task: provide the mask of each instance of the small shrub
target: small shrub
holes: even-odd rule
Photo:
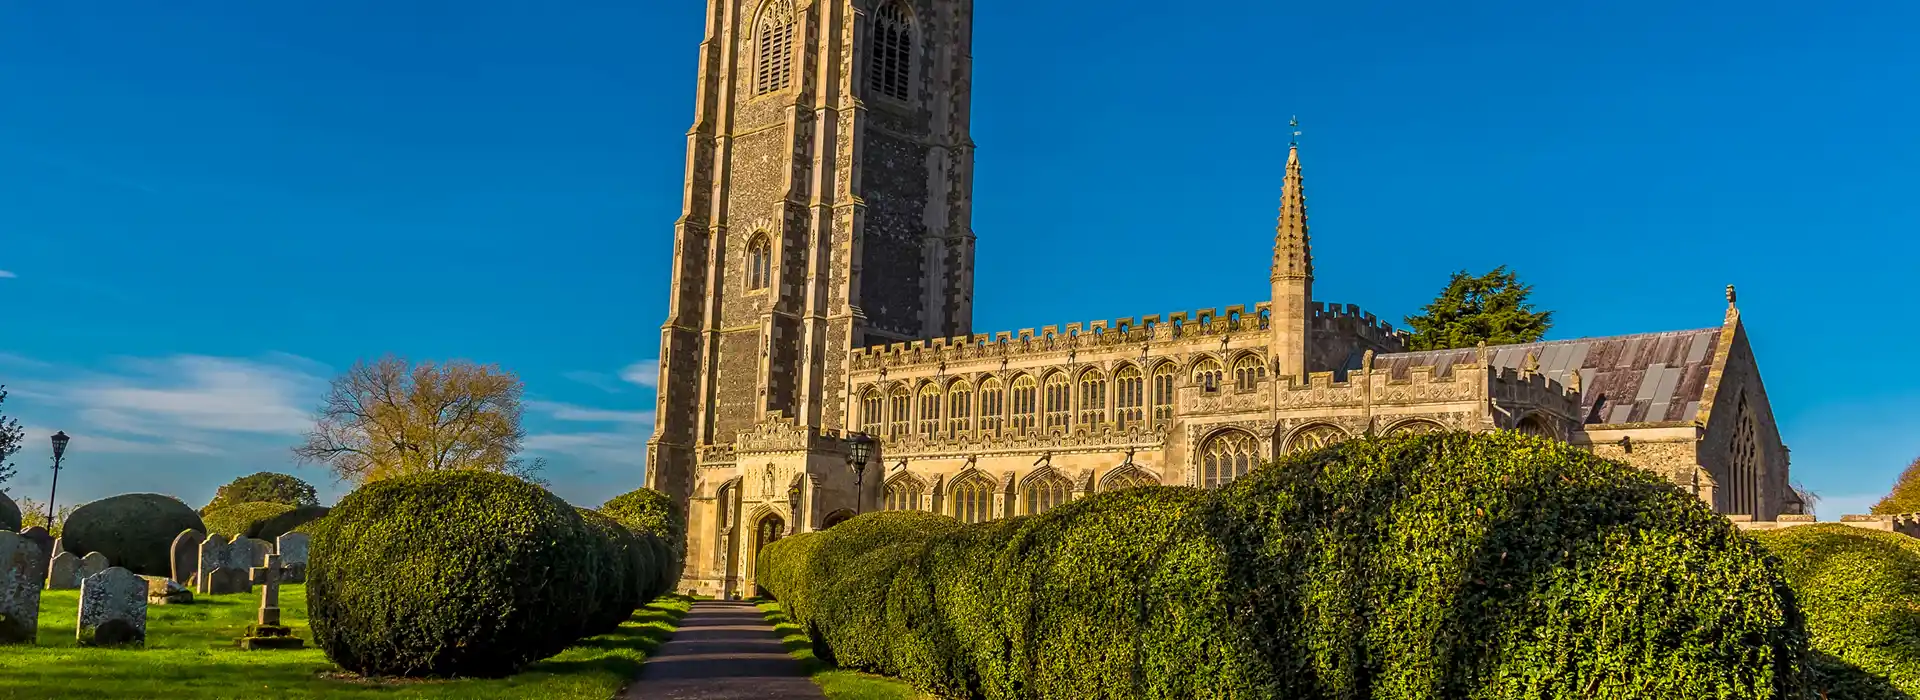
[[[314,530],[307,575],[309,618],[315,641],[336,664],[364,675],[504,677],[559,651],[578,638],[587,626],[600,574],[601,541],[573,508],[538,486],[511,476],[477,471],[450,471],[404,476],[373,482],[346,496]]]
[[[216,533],[230,537],[236,535],[257,539],[272,539],[261,537],[259,533],[266,522],[294,510],[293,506],[268,502],[246,502],[212,508],[204,512],[201,517],[209,533]]]
[[[685,510],[664,493],[652,489],[642,488],[612,498],[600,507],[599,511],[638,533],[649,533],[658,537],[671,553],[671,557],[658,573],[663,582],[655,588],[662,593],[675,589],[683,573],[687,546],[686,539],[687,522]]]
[[[1826,524],[1749,533],[1780,561],[1802,608],[1815,658],[1815,683],[1837,700],[1874,700],[1920,696],[1920,606],[1920,540],[1901,534],[1865,530],[1837,524]]]
[[[175,498],[159,494],[123,494],[85,504],[74,510],[64,523],[61,537],[66,550],[78,556],[98,551],[114,566],[124,567],[136,575],[171,576],[171,543],[183,529],[206,531],[201,518],[189,507]]]
[[[576,508],[585,523],[596,535],[601,552],[593,611],[588,622],[586,634],[595,635],[612,631],[631,617],[640,604],[642,578],[653,579],[651,571],[636,571],[647,564],[635,553],[643,545],[633,533],[610,518],[590,509]]]

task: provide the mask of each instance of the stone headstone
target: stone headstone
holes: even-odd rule
[[[203,585],[200,592],[204,595],[216,595],[251,592],[250,569],[229,568],[222,566],[203,575]]]
[[[228,546],[228,555],[226,561],[221,565],[229,568],[244,569],[251,568],[254,557],[255,540],[236,535],[231,540]]]
[[[80,579],[78,575],[80,564],[80,559],[71,554],[64,552],[50,559],[45,587],[50,590],[71,590],[79,587]]]
[[[197,530],[187,529],[178,534],[170,546],[170,579],[181,582],[190,581],[197,572],[198,564],[199,546],[205,535]]]
[[[251,538],[247,541],[251,544],[249,551],[250,559],[244,564],[249,568],[266,567],[266,558],[275,552],[275,543],[265,540]]]
[[[43,559],[51,559],[53,550],[54,539],[45,527],[34,526],[20,530],[20,536],[36,543]]]
[[[199,544],[195,580],[196,589],[203,595],[213,594],[215,585],[211,572],[218,568],[225,567],[228,561],[229,547],[228,541],[217,534],[210,534]]]
[[[287,570],[281,581],[288,583],[304,583],[304,575],[308,557],[309,535],[302,533],[289,533],[279,537],[276,542],[276,547]]]
[[[37,635],[41,588],[46,580],[47,557],[39,542],[22,535],[0,531],[0,644],[33,644]]]
[[[76,576],[81,580],[110,568],[110,563],[104,555],[98,552],[90,552],[81,558]]]
[[[193,601],[193,593],[180,583],[166,577],[152,576],[141,576],[147,587],[146,592],[148,605],[188,604]]]
[[[50,559],[56,557],[66,552],[62,538],[54,538],[52,547],[49,551],[48,555]]]
[[[122,567],[110,567],[83,580],[81,588],[77,638],[82,646],[140,645],[145,643],[148,586],[145,580]]]

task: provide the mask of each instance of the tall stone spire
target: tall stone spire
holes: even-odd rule
[[[1294,377],[1303,381],[1309,369],[1308,355],[1312,298],[1312,260],[1298,145],[1298,118],[1290,122],[1292,134],[1283,186],[1282,201],[1276,230],[1271,277],[1272,292],[1269,353],[1276,375]]]

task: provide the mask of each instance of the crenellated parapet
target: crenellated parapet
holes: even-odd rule
[[[1308,307],[1308,325],[1310,332],[1319,335],[1332,335],[1340,337],[1356,337],[1390,352],[1398,352],[1404,348],[1408,334],[1355,305],[1326,302],[1309,302]]]
[[[856,349],[849,353],[850,366],[855,371],[1029,357],[1130,346],[1144,346],[1150,353],[1156,348],[1191,345],[1198,341],[1267,330],[1270,318],[1269,304],[1263,301],[1252,306],[1242,305],[1134,317],[1044,326],[1037,331],[1027,327],[1018,331],[913,341]]]

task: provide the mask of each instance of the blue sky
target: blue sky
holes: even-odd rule
[[[1319,297],[1398,319],[1428,301],[1453,270],[1512,265],[1558,315],[1555,338],[1715,326],[1725,284],[1736,284],[1798,480],[1824,496],[1823,515],[1861,511],[1920,450],[1920,374],[1864,358],[1901,356],[1920,274],[1920,205],[1911,168],[1920,158],[1920,51],[1910,39],[1920,11],[1912,2],[1808,3],[1742,2],[1216,3],[1212,15],[1134,0],[1038,3],[980,0],[976,6],[977,330],[997,330],[1254,302],[1263,299],[1290,114],[1301,115]],[[649,364],[656,355],[703,20],[701,2],[218,2],[0,2],[0,381],[14,390],[4,409],[31,430],[13,495],[45,498],[48,432],[61,428],[77,437],[60,485],[63,503],[146,489],[202,503],[228,478],[260,470],[292,470],[336,496],[342,489],[316,468],[293,469],[288,451],[331,375],[381,353],[501,363],[527,381],[529,450],[550,458],[556,491],[588,506],[640,484],[653,404]]]

